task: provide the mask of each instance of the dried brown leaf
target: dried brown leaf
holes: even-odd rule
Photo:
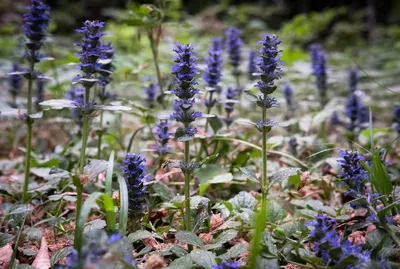
[[[48,247],[46,239],[43,237],[42,236],[41,246],[37,255],[33,263],[32,262],[32,266],[37,268],[40,269],[48,269],[51,267],[50,256],[48,251]]]

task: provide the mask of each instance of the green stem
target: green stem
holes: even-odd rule
[[[86,148],[88,139],[89,129],[89,119],[88,115],[84,112],[83,117],[82,143],[81,147],[80,160],[79,173],[78,177],[84,174],[84,168],[86,161]],[[76,207],[76,223],[80,215],[82,204],[82,200],[83,186],[79,177],[76,183],[77,198]],[[76,228],[74,238],[74,247],[78,252],[79,257],[81,254],[82,238],[82,234],[79,234],[79,232]],[[86,87],[85,91],[84,100],[85,106],[88,104],[90,95],[90,88]]]
[[[266,203],[267,194],[268,190],[267,186],[268,186],[267,164],[267,131],[265,127],[263,128],[262,137],[262,160],[263,162],[262,167],[263,171],[262,178],[262,187],[261,185],[262,191],[262,205],[263,207]],[[266,108],[263,108],[262,117],[264,123],[266,120]]]
[[[208,131],[209,120],[208,116],[206,119],[205,131],[206,135]],[[212,101],[213,93],[214,92],[210,92],[209,99],[210,103]],[[210,114],[211,112],[211,107],[207,107],[207,114]]]
[[[32,123],[28,122],[27,125],[27,140],[26,151],[25,170],[25,176],[23,190],[23,199],[22,203],[26,203],[28,200],[28,188],[29,182],[30,168],[31,160],[32,140]],[[30,121],[29,117],[28,120],[29,121]]]
[[[184,174],[185,178],[185,184],[184,188],[185,200],[185,228],[187,231],[191,231],[191,225],[190,206],[190,183],[191,177],[190,173],[185,172],[187,173]],[[189,141],[185,141],[184,150],[184,163],[188,165],[190,157],[189,154],[189,145],[190,147]]]
[[[100,132],[98,138],[98,142],[97,155],[97,159],[100,159],[101,157],[101,146],[102,142],[103,128],[103,112],[101,112],[100,117]],[[103,104],[105,102],[102,102],[102,106]]]
[[[164,108],[164,93],[163,89],[162,82],[161,74],[158,62],[158,54],[157,49],[155,45],[154,39],[152,37],[151,33],[148,33],[148,35],[151,47],[153,58],[153,59],[155,66],[157,78],[158,85],[160,90],[160,102],[163,106]],[[151,31],[150,29],[149,31]]]
[[[33,125],[32,118],[31,120],[30,116],[32,113],[32,97],[33,79],[32,77],[34,69],[34,62],[33,62],[31,63],[30,64],[30,76],[28,80],[28,91],[27,120],[26,118],[27,124],[27,143],[26,147],[25,168],[25,175],[23,189],[23,194],[22,203],[26,203],[28,199],[28,190],[30,171],[31,160],[32,142],[32,123]]]
[[[25,221],[27,216],[25,213],[24,216],[22,220],[21,225],[19,228],[19,229],[16,240],[15,239],[15,244],[8,268],[13,269],[11,268],[16,268],[16,266],[15,262],[17,254],[20,241],[23,228],[24,228]]]

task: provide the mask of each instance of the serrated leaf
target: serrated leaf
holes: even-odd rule
[[[185,269],[192,268],[193,263],[191,258],[188,256],[184,256],[186,257],[181,257],[177,259],[170,263],[168,267],[166,268],[175,269]]]
[[[206,245],[206,249],[210,250],[211,249],[219,248],[220,247],[224,244],[232,240],[236,237],[238,233],[236,230],[231,229],[229,230],[224,231],[215,239],[214,239],[212,244],[208,245]]]
[[[84,233],[88,233],[94,230],[103,229],[107,225],[105,220],[100,219],[96,219],[96,220],[91,221],[87,223],[86,224],[84,228]]]
[[[67,171],[55,167],[49,168],[38,168],[35,167],[31,168],[31,173],[48,181],[61,178],[68,178],[70,177],[70,173]]]
[[[248,169],[249,168],[243,167],[239,167],[239,169],[242,173],[245,176],[250,180],[256,183],[260,184],[260,183],[255,173]]]
[[[230,203],[232,204],[233,210],[240,212],[244,210],[242,209],[248,209],[253,210],[257,204],[257,200],[251,195],[248,193],[244,191],[240,191],[236,196],[229,200]]]
[[[70,254],[70,247],[66,247],[64,248],[59,250],[53,253],[50,259],[52,268],[56,265],[57,262],[66,257]]]
[[[23,205],[19,204],[20,205],[15,205],[13,206],[8,214],[9,215],[17,215],[22,214],[24,215],[29,213],[33,210],[27,205]]]
[[[108,162],[104,160],[90,159],[89,158],[88,163],[84,168],[84,174],[88,176],[88,181],[92,181],[97,178],[99,174],[104,172],[106,171],[108,166]]]
[[[187,254],[186,250],[182,247],[177,245],[173,245],[170,249],[170,251],[178,257],[183,257],[187,255]]]
[[[217,256],[223,260],[226,260],[238,257],[242,254],[247,251],[247,247],[246,246],[242,244],[237,244],[239,245],[236,245],[231,248],[225,253],[219,256]]]
[[[196,246],[203,248],[204,247],[204,243],[202,241],[195,233],[188,231],[178,231],[175,236],[176,240],[177,240],[186,244]]]
[[[278,250],[275,244],[275,240],[272,237],[272,236],[270,232],[265,232],[263,237],[263,241],[265,245],[267,248],[268,253],[274,256],[276,256],[278,252]]]
[[[133,233],[128,235],[128,239],[131,243],[135,243],[137,241],[152,237],[153,236],[152,233],[146,230],[139,230]]]
[[[277,171],[271,175],[271,180],[270,184],[280,183],[281,182],[285,180],[288,180],[289,177],[297,174],[300,170],[300,168],[284,168]]]
[[[194,249],[189,255],[193,262],[200,266],[201,266],[207,269],[212,269],[212,266],[216,264],[215,259],[215,254],[214,254],[211,252],[204,250],[198,249]]]
[[[283,220],[287,215],[287,212],[277,203],[275,202],[271,202],[267,204],[267,210],[266,215],[267,213],[267,221],[274,224]]]

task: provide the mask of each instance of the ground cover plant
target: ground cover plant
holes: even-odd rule
[[[345,14],[345,8],[296,17],[280,30],[246,24],[241,19],[253,6],[230,10],[232,16],[211,27],[206,21],[213,11],[193,17],[181,15],[179,1],[159,1],[155,4],[130,4],[120,9],[104,9],[110,19],[85,20],[67,37],[54,33],[53,12],[43,0],[30,0],[24,11],[21,38],[15,39],[14,55],[3,55],[0,109],[2,156],[0,163],[0,264],[3,268],[118,268],[173,269],[296,268],[400,268],[400,141],[400,90],[396,83],[397,50],[363,43],[364,37],[359,37],[358,53],[337,50],[329,41],[346,34],[338,30],[329,38],[319,40],[299,34],[304,29],[318,33],[332,14]],[[395,45],[395,28],[379,34]],[[312,29],[307,20],[317,21],[318,29]],[[268,8],[278,8],[284,3],[275,3]]]

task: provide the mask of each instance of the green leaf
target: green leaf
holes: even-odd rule
[[[278,259],[267,259],[260,256],[257,257],[256,269],[267,269],[265,268],[272,269],[278,269],[280,268]]]
[[[263,242],[267,248],[269,254],[276,256],[278,254],[278,250],[275,244],[275,240],[272,237],[271,233],[269,232],[265,232],[263,238]]]
[[[247,251],[247,247],[246,246],[242,244],[237,244],[239,245],[236,245],[231,248],[225,253],[219,256],[217,256],[223,260],[226,260],[238,257],[242,254]]]
[[[372,248],[376,248],[379,244],[385,237],[385,233],[382,231],[378,229],[376,229],[369,232],[368,233],[366,237],[368,243]]]
[[[257,200],[251,195],[247,192],[243,191],[240,191],[236,196],[229,200],[229,201],[232,205],[233,210],[240,212],[244,210],[242,209],[249,209],[253,210],[257,204]]]
[[[215,254],[214,254],[211,252],[199,249],[194,249],[189,255],[192,260],[198,265],[203,267],[207,269],[212,269],[212,265],[214,265],[216,264],[215,259]]]
[[[0,233],[0,248],[4,247],[5,245],[13,240],[14,236],[14,235],[4,233]]]
[[[305,249],[301,248],[299,249],[298,249],[298,255],[305,261],[312,263],[317,263],[321,261],[322,261],[322,259],[318,257],[316,257],[309,249]],[[291,252],[295,252],[294,250]],[[297,254],[297,253],[293,253],[296,254]]]
[[[281,221],[287,216],[287,212],[277,203],[273,201],[267,204],[267,213],[266,211],[267,217],[267,221],[274,224]]]
[[[380,157],[380,153],[381,152],[377,151],[373,153],[372,160],[372,164],[368,170],[369,170],[369,175],[371,179],[371,182],[378,192],[382,195],[390,195],[393,190],[393,186],[392,183],[389,178],[386,168],[383,163]]]
[[[39,269],[37,268],[27,264],[19,264],[15,267],[18,269]]]
[[[92,181],[97,178],[99,174],[104,172],[107,170],[108,162],[103,160],[91,159],[90,160],[89,158],[88,163],[84,168],[84,174],[88,176],[88,181]]]
[[[70,247],[66,247],[57,251],[52,254],[50,259],[51,263],[51,267],[53,268],[56,263],[62,259],[66,257],[70,254]]]
[[[239,167],[239,169],[242,173],[243,174],[250,180],[256,183],[260,184],[260,183],[255,173],[248,169],[249,168],[243,167]]]
[[[236,230],[231,229],[229,230],[224,231],[215,239],[214,239],[212,244],[208,245],[206,245],[206,249],[208,250],[218,248],[222,246],[224,244],[232,240],[236,237],[238,233]]]
[[[177,245],[173,245],[170,249],[170,251],[178,257],[183,257],[187,255],[187,254],[186,250],[182,247]]]
[[[216,177],[227,173],[224,167],[218,164],[206,164],[196,170],[195,175],[198,178],[200,185],[207,184]]]
[[[225,168],[218,164],[206,164],[196,170],[195,174],[198,178],[200,183],[200,190],[199,194],[202,196],[210,184],[215,184],[231,182],[233,178],[232,174],[226,172]]]
[[[107,227],[110,231],[115,231],[116,229],[116,216],[114,210],[114,203],[110,195],[109,195],[105,193],[105,194],[102,195],[103,205],[106,217]]]
[[[32,168],[31,169],[31,173],[35,175],[44,179],[45,180],[49,181],[62,178],[68,178],[70,177],[70,173],[67,171],[55,167],[49,168],[40,168],[34,167]]]
[[[282,169],[281,169],[271,175],[271,180],[270,185],[283,182],[284,180],[288,180],[289,178],[290,177],[297,174],[300,170],[300,168],[284,168]]]
[[[223,123],[219,117],[215,116],[216,117],[208,118],[208,121],[214,132],[215,133],[216,133],[223,127]]]
[[[100,230],[107,226],[107,222],[101,219],[96,219],[92,221],[90,221],[85,225],[84,232],[85,234],[89,233],[94,230]]]
[[[128,240],[132,243],[134,243],[140,240],[141,240],[152,237],[153,236],[152,233],[146,230],[139,230],[133,233],[128,235]]]
[[[204,246],[203,242],[202,241],[195,233],[188,231],[180,231],[178,232],[177,232],[175,237],[176,239],[177,240],[186,244],[196,246],[203,248]]]
[[[342,255],[343,252],[341,248],[339,246],[338,248],[334,248],[330,250],[329,251],[329,256],[334,260],[339,260]]]
[[[119,223],[119,231],[121,235],[125,235],[126,233],[127,223],[128,219],[129,201],[128,191],[126,183],[124,179],[121,175],[118,174],[117,177],[119,185],[120,201]]]
[[[112,151],[109,157],[109,160],[107,166],[107,170],[105,184],[105,191],[111,198],[112,196],[112,180],[113,176],[114,160],[114,151]]]
[[[87,198],[81,209],[80,215],[79,216],[76,222],[76,228],[75,228],[77,233],[82,235],[84,232],[85,224],[86,220],[90,213],[92,208],[94,207],[98,208],[97,204],[96,203],[97,199],[101,197],[102,193],[100,192],[94,192]],[[82,236],[78,237],[78,242],[74,241],[75,245],[74,245],[78,251],[81,249],[82,243]]]
[[[168,186],[161,182],[158,182],[154,184],[153,183],[152,187],[155,193],[164,201],[171,201],[175,196],[175,194],[172,189],[171,190]]]
[[[175,269],[187,269],[192,268],[193,264],[192,260],[189,256],[185,256],[177,259],[170,263],[168,267],[166,268]]]

